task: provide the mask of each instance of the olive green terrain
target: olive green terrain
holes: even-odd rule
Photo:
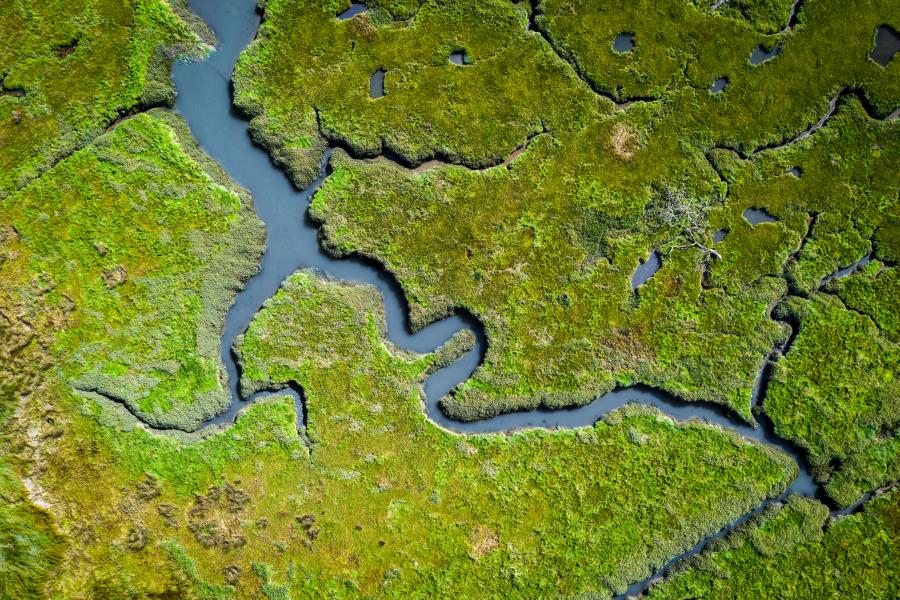
[[[714,544],[701,555],[684,562],[666,581],[653,587],[646,597],[650,600],[664,600],[708,598],[769,598],[776,589],[781,597],[812,599],[844,597],[882,599],[896,598],[900,590],[900,574],[896,569],[896,562],[900,557],[900,497],[896,489],[866,504],[864,511],[852,516],[829,518],[827,507],[812,499],[793,496],[782,506],[772,506],[724,540]]]
[[[151,105],[171,103],[170,63],[179,54],[198,56],[212,43],[209,32],[177,2],[87,0],[51,2],[0,0],[0,535],[0,599],[58,598],[609,597],[784,490],[799,470],[785,454],[702,422],[680,423],[648,407],[628,406],[585,428],[464,437],[439,428],[423,414],[423,380],[472,344],[464,333],[431,355],[404,354],[385,340],[382,300],[375,289],[329,281],[305,270],[289,278],[236,342],[245,391],[302,387],[302,403],[277,392],[247,407],[233,425],[196,429],[230,403],[218,345],[226,309],[259,262],[265,234],[247,194],[198,148],[182,120]],[[453,417],[470,420],[518,409],[580,405],[617,386],[645,383],[689,401],[716,402],[744,420],[771,419],[777,433],[805,450],[815,475],[834,504],[846,506],[897,480],[900,469],[900,124],[886,117],[900,106],[900,57],[883,67],[868,59],[877,25],[900,26],[894,1],[804,0],[790,28],[791,1],[769,0],[631,2],[372,1],[367,13],[339,22],[346,1],[267,0],[260,35],[237,64],[235,103],[252,117],[251,131],[299,186],[313,180],[328,144],[340,146],[311,208],[329,251],[370,255],[398,276],[418,327],[461,307],[484,322],[489,341],[485,363],[441,405]],[[897,491],[866,501],[862,512],[830,522],[825,504],[797,496],[769,508],[651,590],[651,597],[897,597]],[[655,250],[662,270],[633,291],[631,273]],[[782,47],[775,58],[753,67],[747,57],[756,45]],[[369,76],[386,69],[386,97],[369,99]],[[622,31],[635,34],[634,52],[614,53],[612,41]],[[774,220],[753,225],[743,216],[746,209],[764,209]],[[842,278],[828,278],[866,255],[872,262]],[[730,81],[721,94],[706,91],[718,76]],[[462,49],[467,63],[453,66],[447,56]],[[772,374],[757,393],[764,364]]]

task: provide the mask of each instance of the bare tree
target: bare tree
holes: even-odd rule
[[[678,230],[688,243],[672,247],[676,249],[684,249],[695,247],[718,259],[723,258],[717,251],[705,245],[706,221],[706,214],[708,207],[698,200],[691,197],[683,190],[666,187],[661,193],[661,201],[656,212],[660,223],[664,225]]]

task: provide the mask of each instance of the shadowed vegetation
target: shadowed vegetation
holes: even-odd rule
[[[864,512],[830,521],[827,508],[814,500],[792,496],[784,506],[772,506],[724,540],[713,544],[706,552],[677,566],[666,581],[652,588],[647,598],[651,600],[665,600],[705,598],[764,598],[776,593],[783,597],[800,598],[860,597],[871,598],[893,598],[900,587],[900,577],[894,565],[900,557],[896,540],[900,530],[900,495],[894,490],[866,504]]]

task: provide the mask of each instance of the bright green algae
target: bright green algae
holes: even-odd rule
[[[900,534],[900,495],[895,490],[869,502],[860,513],[830,521],[827,507],[811,499],[793,496],[782,506],[772,506],[724,540],[713,545],[704,553],[677,566],[667,580],[652,588],[647,597],[652,600],[711,598],[768,598],[777,593],[781,597],[813,599],[839,597],[894,599],[900,591],[900,577],[895,567],[900,555],[897,539]]]

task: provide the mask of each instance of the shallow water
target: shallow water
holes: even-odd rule
[[[633,33],[623,32],[616,36],[613,43],[613,48],[616,52],[623,53],[628,53],[633,51],[635,43],[634,42],[635,37]]]
[[[875,47],[870,54],[871,59],[882,66],[887,66],[897,52],[900,51],[900,34],[888,25],[880,25],[876,30]]]
[[[796,178],[800,178],[802,174],[802,169],[798,167],[791,167],[786,173]]]
[[[370,79],[369,89],[370,97],[376,99],[385,96],[385,86],[384,82],[385,78],[385,71],[382,69],[377,69],[372,75]]]
[[[818,489],[799,450],[775,435],[768,420],[762,415],[759,426],[752,426],[721,406],[699,402],[683,402],[664,392],[640,386],[614,390],[583,406],[556,410],[540,409],[501,415],[494,418],[465,423],[452,420],[439,410],[439,400],[470,376],[483,360],[487,345],[483,327],[471,314],[462,312],[429,325],[413,335],[408,328],[406,303],[397,281],[377,263],[359,258],[336,259],[323,252],[318,242],[317,229],[307,216],[308,203],[325,176],[330,150],[325,155],[318,180],[301,192],[292,186],[283,172],[273,166],[266,152],[251,142],[246,122],[232,106],[230,76],[237,57],[255,35],[259,22],[255,0],[191,0],[190,7],[208,22],[220,41],[216,52],[202,62],[175,64],[173,75],[177,90],[176,110],[184,117],[202,148],[222,165],[231,178],[251,192],[257,213],[267,226],[267,246],[259,272],[247,282],[227,313],[221,341],[221,357],[227,371],[232,403],[227,411],[203,425],[231,423],[240,410],[265,393],[242,399],[238,389],[239,373],[231,348],[236,336],[245,331],[250,320],[287,277],[301,268],[313,268],[328,277],[376,286],[383,296],[388,339],[401,348],[422,353],[431,352],[464,328],[476,334],[477,346],[445,369],[439,370],[425,381],[426,414],[436,424],[459,432],[474,433],[506,432],[527,427],[566,428],[590,426],[606,414],[631,402],[653,406],[678,420],[702,419],[763,443],[775,446],[792,456],[800,466],[800,476],[791,484],[790,491],[806,495],[817,495]],[[661,262],[656,252],[636,270],[632,285],[636,288],[658,270]],[[282,391],[292,396],[298,409],[298,420],[302,422],[303,406],[302,390],[295,386]],[[629,587],[632,592],[645,589],[649,579]],[[753,397],[764,395],[764,378]],[[687,554],[700,550],[702,542]]]
[[[722,229],[717,231],[713,235],[713,240],[715,244],[722,241],[727,237],[728,231],[727,229]]]
[[[632,289],[636,289],[650,279],[662,266],[661,258],[658,252],[654,250],[646,261],[640,263],[632,275],[631,284]]]
[[[367,11],[366,5],[361,3],[352,3],[350,7],[342,13],[337,16],[338,20],[347,20],[357,15]]]
[[[871,255],[866,255],[859,260],[849,265],[838,270],[822,279],[820,283],[820,287],[833,280],[836,279],[845,277],[854,273],[862,268],[872,260]]]
[[[745,219],[752,225],[756,225],[761,223],[778,222],[777,218],[773,216],[763,209],[750,207],[744,210],[742,214]]]
[[[711,94],[715,94],[723,92],[727,87],[728,83],[728,79],[725,77],[720,77],[715,80],[711,85],[709,90]]]
[[[781,51],[781,46],[779,45],[774,46],[771,50],[766,51],[762,45],[758,45],[752,51],[749,59],[752,65],[758,65],[775,57]]]
[[[449,60],[452,64],[456,65],[461,66],[465,64],[465,51],[458,51],[452,52],[449,56]]]

